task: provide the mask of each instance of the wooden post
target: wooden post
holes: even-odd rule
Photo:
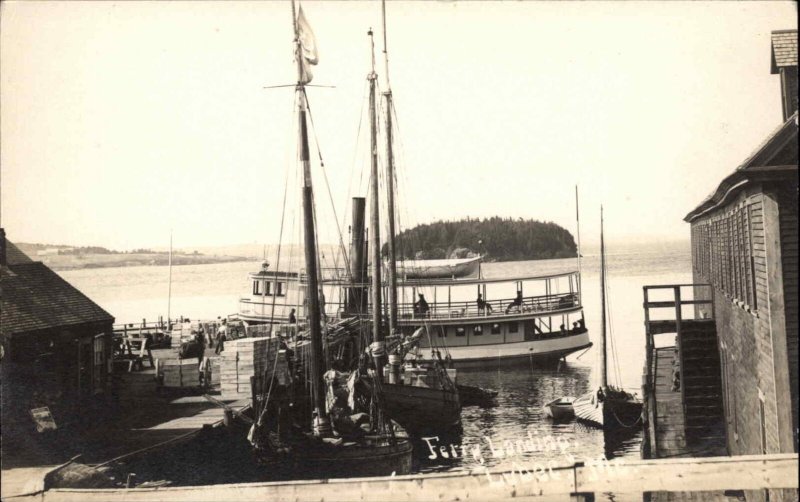
[[[686,370],[684,358],[684,344],[681,326],[682,322],[682,318],[681,305],[682,307],[680,286],[674,286],[673,290],[674,294],[675,312],[676,317],[675,322],[677,336],[679,347],[678,356],[679,354],[680,374],[680,385],[681,403],[685,416],[686,412],[686,407],[685,392],[686,384],[685,380]]]
[[[258,418],[257,417],[259,413],[258,401],[257,400],[258,393],[256,387],[256,377],[251,375],[249,378],[250,382],[251,392],[251,407],[254,413],[254,417]]]

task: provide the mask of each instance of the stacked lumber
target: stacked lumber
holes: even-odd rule
[[[204,364],[209,378],[208,384],[215,387],[220,385],[221,365],[221,356],[211,356],[205,358]]]
[[[162,377],[162,382],[164,387],[196,387],[200,385],[200,379],[199,366],[197,360],[193,358],[191,359],[158,359],[156,365],[158,374]]]
[[[271,366],[275,359],[275,355],[279,348],[279,339],[270,337],[262,337],[258,338],[244,338],[225,342],[225,350],[221,353],[220,382],[223,399],[229,398],[234,399],[249,398],[251,394],[250,377],[263,375]]]

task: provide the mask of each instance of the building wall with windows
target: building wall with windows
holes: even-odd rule
[[[735,455],[797,451],[797,412],[797,388],[791,382],[797,379],[797,324],[789,319],[787,307],[793,293],[796,311],[797,274],[796,231],[793,242],[788,229],[792,219],[797,226],[797,206],[786,197],[785,184],[764,181],[747,183],[724,203],[691,220],[693,274],[695,283],[711,283],[715,290],[714,314],[719,341],[729,451]],[[782,259],[784,249],[789,251],[794,245],[795,253]]]
[[[715,290],[713,312],[699,308],[700,314],[715,317],[720,356],[728,447],[731,455],[789,452],[798,452],[798,179],[797,44],[797,30],[780,30],[772,33],[772,73],[781,75],[782,123],[732,173],[722,180],[716,190],[684,218],[691,224],[692,257],[694,282],[712,284]],[[752,493],[747,498],[761,499],[763,494]]]

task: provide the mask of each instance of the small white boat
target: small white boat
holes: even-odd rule
[[[473,276],[478,272],[482,256],[477,257],[458,259],[416,260],[409,260],[399,261],[396,266],[398,277],[407,279],[430,278],[453,278]]]
[[[544,405],[543,408],[545,415],[555,420],[564,420],[569,419],[575,416],[573,404],[576,398],[571,396],[566,396],[554,400]]]

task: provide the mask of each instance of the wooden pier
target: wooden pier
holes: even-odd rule
[[[251,404],[249,399],[223,400],[207,397],[204,393],[218,394],[218,389],[177,389],[165,392],[157,392],[155,369],[149,367],[149,361],[145,361],[143,370],[120,373],[117,381],[118,403],[113,419],[106,420],[103,425],[86,430],[69,431],[55,431],[60,437],[53,436],[55,446],[49,448],[52,459],[25,458],[25,451],[20,458],[15,458],[4,451],[2,478],[2,500],[42,490],[43,482],[31,481],[31,477],[40,477],[37,473],[45,472],[53,466],[80,454],[80,463],[99,465],[153,451],[164,446],[189,439],[207,426],[214,426],[223,423],[226,407],[236,412]],[[154,358],[177,358],[177,351],[173,349],[159,349],[152,351]],[[212,349],[205,354],[214,356]]]
[[[469,472],[461,472],[363,478],[172,487],[113,489],[53,489],[7,500],[78,502],[131,502],[236,500],[240,502],[274,500],[327,502],[338,501],[405,501],[428,500],[450,501],[467,500],[593,500],[595,494],[614,500],[641,500],[652,492],[673,493],[692,485],[698,492],[697,500],[709,500],[708,495],[726,490],[745,490],[763,487],[797,489],[798,456],[794,454],[775,454],[733,457],[716,457],[697,459],[642,460],[567,466],[550,470],[526,462],[510,470],[491,470],[479,469]]]

